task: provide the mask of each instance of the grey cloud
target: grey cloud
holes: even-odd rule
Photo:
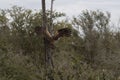
[[[118,18],[119,16],[120,18],[120,9],[119,11],[120,5],[120,0],[55,0],[54,5],[54,9],[57,11],[64,12],[70,17],[74,15],[78,15],[81,11],[86,9],[93,10],[99,9],[105,11],[109,11],[112,15],[112,19],[117,20]],[[33,9],[37,9],[37,10],[41,9],[41,0],[0,0],[0,8],[9,8],[13,5],[16,5],[21,6],[27,8]],[[50,6],[50,0],[46,0],[47,8],[48,10]]]

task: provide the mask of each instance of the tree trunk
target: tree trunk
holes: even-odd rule
[[[46,73],[45,77],[46,75],[46,80],[54,80],[52,75],[53,67],[52,54],[51,47],[50,49],[50,44],[46,37],[44,37],[45,53],[45,67]],[[47,25],[48,27],[47,23],[46,12],[46,6],[45,8],[46,4],[45,6],[45,0],[42,0],[42,12],[43,16],[42,14],[43,18],[43,22],[42,25],[43,29],[47,29]]]

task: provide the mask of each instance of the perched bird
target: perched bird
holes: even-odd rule
[[[36,26],[35,29],[36,34],[38,35],[42,35],[43,33],[44,36],[49,42],[52,48],[53,46],[54,48],[54,42],[60,38],[63,37],[70,37],[71,35],[71,29],[67,28],[63,28],[56,31],[56,33],[52,36],[48,30],[43,28],[43,27]]]

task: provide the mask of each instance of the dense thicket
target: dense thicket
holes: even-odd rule
[[[73,18],[71,21],[66,19],[62,20],[58,19],[65,16],[65,14],[57,12],[54,12],[53,20],[54,30],[59,29],[63,27],[68,27],[72,29],[72,36],[68,38],[62,38],[55,43],[56,48],[55,49],[53,54],[54,70],[53,74],[52,75],[54,76],[55,80],[119,80],[120,78],[120,48],[119,50],[120,45],[119,40],[120,42],[120,34],[119,29],[116,33],[111,30],[111,25],[109,24],[110,20],[110,14],[107,12],[102,12],[98,10],[96,11],[89,11],[87,10],[82,12],[79,16]],[[0,80],[45,80],[44,54],[44,50],[43,37],[36,35],[34,31],[35,26],[41,25],[42,23],[42,15],[40,10],[40,12],[22,8],[14,6],[10,9],[6,10],[0,10]],[[49,16],[50,12],[48,11],[47,10],[47,14],[48,26],[49,24]]]

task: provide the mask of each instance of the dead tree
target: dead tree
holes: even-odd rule
[[[45,62],[46,76],[46,80],[54,80],[52,73],[53,74],[52,72],[54,71],[54,67],[52,57],[52,53],[54,45],[54,41],[58,40],[60,37],[65,37],[63,36],[68,37],[71,35],[71,30],[67,28],[63,28],[58,30],[59,31],[55,31],[58,33],[53,35],[52,30],[53,32],[53,23],[52,25],[53,21],[52,19],[53,5],[53,1],[55,0],[51,0],[51,8],[50,17],[51,15],[50,19],[50,23],[49,27],[47,24],[46,9],[45,0],[42,0],[42,15],[43,13],[42,17],[43,16],[42,20],[43,18],[42,27],[39,27],[39,26],[35,28],[35,31],[38,35],[42,33],[44,35],[44,39],[45,51]]]

